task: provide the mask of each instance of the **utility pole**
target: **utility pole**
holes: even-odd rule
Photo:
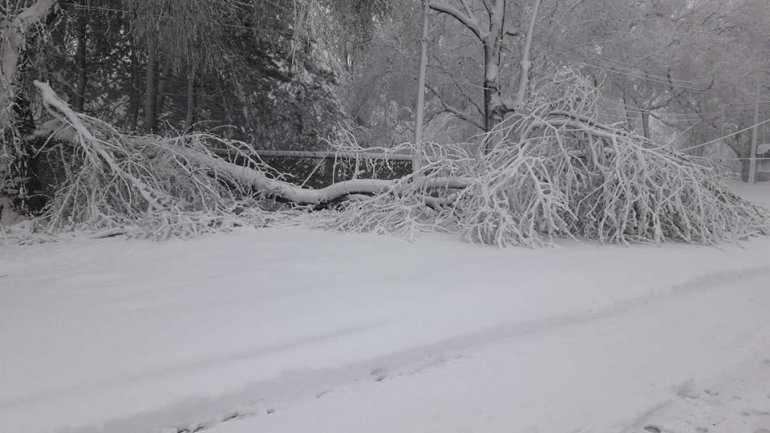
[[[420,169],[422,165],[420,154],[422,150],[425,97],[425,90],[427,63],[427,49],[429,33],[429,8],[430,0],[423,0],[423,33],[421,41],[421,55],[419,76],[418,89],[417,110],[415,124],[415,149],[417,153],[413,158],[412,163],[414,172]]]
[[[721,136],[720,141],[724,141],[724,135],[725,128],[724,130],[725,122],[725,106],[723,103],[721,106],[721,115],[720,138]]]
[[[761,92],[760,81],[757,81],[756,92],[756,100],[753,126],[749,160],[749,178],[748,180],[750,184],[754,184],[756,179],[756,161],[758,141],[759,108],[761,99],[760,94]]]

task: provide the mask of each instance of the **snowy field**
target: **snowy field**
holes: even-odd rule
[[[247,230],[190,241],[153,242],[115,238],[98,240],[78,239],[28,246],[0,245],[0,433],[144,433],[148,432],[275,433],[473,432],[572,433],[677,432],[770,433],[770,238],[719,248],[681,245],[603,246],[565,242],[549,249],[499,249],[466,245],[450,237],[430,236],[413,243],[393,238],[289,229]],[[747,197],[770,204],[770,185],[737,187]]]

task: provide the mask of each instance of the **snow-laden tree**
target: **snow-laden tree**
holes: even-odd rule
[[[28,153],[22,140],[25,118],[28,114],[28,101],[19,91],[19,70],[21,66],[23,54],[29,35],[39,28],[57,4],[57,0],[36,0],[32,2],[23,1],[19,2],[4,1],[0,8],[0,224],[13,222],[16,218],[18,201],[25,197],[24,178],[26,174]]]
[[[516,110],[521,103],[528,86],[531,65],[530,58],[531,44],[541,0],[532,0],[532,4],[530,26],[526,29],[514,29],[506,21],[507,11],[515,2],[519,13],[524,14],[527,10],[520,3],[509,0],[484,0],[480,1],[462,0],[453,1],[447,0],[430,0],[429,5],[430,9],[452,18],[458,22],[478,40],[483,54],[483,74],[482,87],[484,95],[483,102],[483,123],[485,131],[490,131],[503,120],[506,113]],[[521,56],[518,60],[521,70],[515,97],[505,94],[502,83],[502,60],[505,38],[520,36],[523,32],[526,39]]]

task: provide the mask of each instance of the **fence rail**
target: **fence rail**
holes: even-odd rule
[[[332,151],[293,151],[271,150],[260,150],[258,149],[254,152],[261,157],[274,157],[297,158],[322,159],[331,158],[348,158],[353,159],[357,157],[362,159],[385,160],[411,161],[412,157],[407,154],[395,154],[368,152],[345,153]]]

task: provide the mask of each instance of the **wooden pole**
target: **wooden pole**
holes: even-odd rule
[[[724,103],[721,107],[721,114],[720,133],[720,137],[724,137],[725,135],[724,131],[725,131],[725,107]],[[725,139],[720,140],[723,142],[724,140]]]
[[[429,33],[429,8],[430,0],[423,0],[423,32],[421,42],[421,55],[418,88],[418,95],[416,111],[415,130],[415,146],[418,153],[413,159],[413,172],[421,169],[421,161],[419,153],[422,149],[425,97],[425,89],[427,65],[427,49]]]
[[[756,100],[753,126],[752,131],[752,135],[749,159],[749,183],[754,184],[756,180],[756,160],[758,141],[759,108],[761,99],[760,96],[760,84],[758,80],[756,88]]]

